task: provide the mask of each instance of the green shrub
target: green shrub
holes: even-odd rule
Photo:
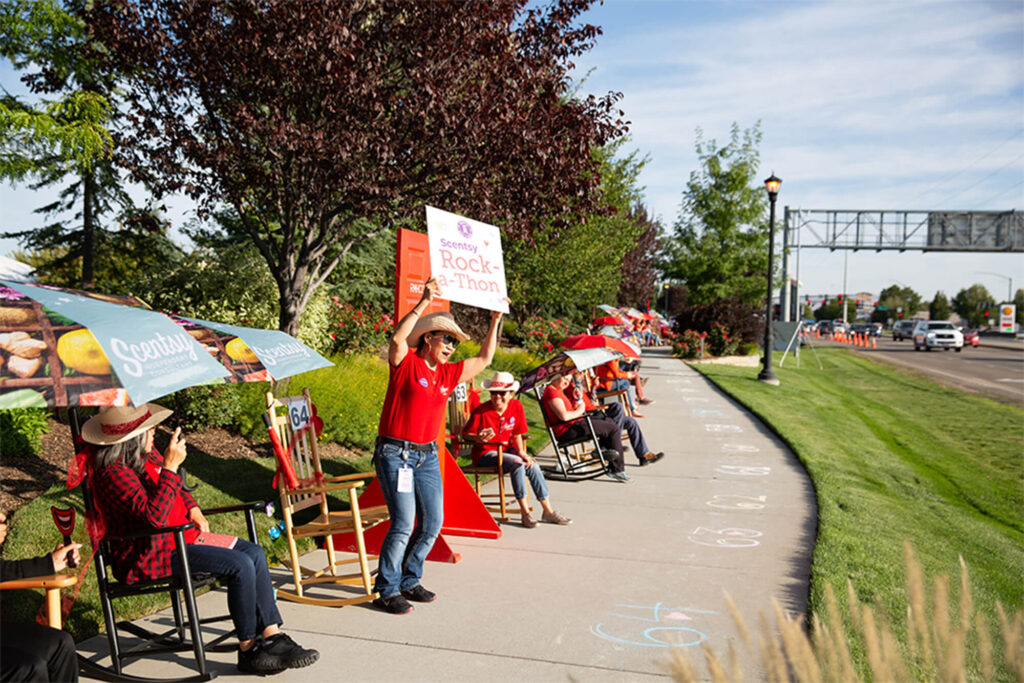
[[[302,313],[299,331],[296,336],[301,341],[323,355],[330,355],[333,351],[333,344],[330,336],[331,324],[331,311],[333,306],[329,292],[326,287],[321,286],[314,292]],[[278,329],[278,322],[276,321],[269,329]]]
[[[388,381],[388,369],[387,362],[374,355],[356,353],[333,357],[334,367],[301,374],[292,378],[287,394],[298,395],[305,387],[309,388],[319,416],[324,422],[324,431],[322,439],[335,441],[343,445],[368,450],[373,447]]]
[[[38,454],[40,447],[40,437],[49,431],[49,411],[44,408],[23,408],[0,411],[0,453],[6,456],[33,456]]]

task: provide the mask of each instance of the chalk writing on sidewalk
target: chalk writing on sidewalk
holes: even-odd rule
[[[717,473],[728,474],[743,476],[766,476],[770,474],[771,468],[766,466],[752,466],[730,465],[721,465],[715,468]]]
[[[618,611],[609,613],[609,619],[595,625],[591,630],[595,635],[618,644],[646,647],[687,647],[696,645],[708,639],[704,633],[683,624],[692,621],[701,615],[714,615],[718,612],[688,608],[673,608],[659,602],[652,605],[640,605],[618,604],[614,606]]]
[[[750,529],[740,528],[733,528],[713,529],[699,526],[688,536],[689,540],[695,543],[707,546],[730,548],[746,548],[758,546],[761,541],[755,540],[763,536],[762,532]]]
[[[706,504],[712,507],[727,509],[764,509],[767,496],[748,496],[729,494],[720,494],[715,496]]]
[[[720,410],[716,409],[698,409],[696,408],[691,410],[692,415],[700,418],[710,416],[720,417],[724,417],[724,413]]]
[[[726,452],[745,453],[750,453],[759,452],[760,448],[756,446],[745,444],[726,443],[721,445],[721,450]]]
[[[741,427],[737,425],[709,423],[704,425],[707,432],[726,432],[737,433],[743,431]]]

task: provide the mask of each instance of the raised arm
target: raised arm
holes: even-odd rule
[[[463,363],[463,368],[458,382],[464,382],[470,380],[490,365],[498,345],[498,337],[501,327],[502,313],[498,311],[492,311],[491,324],[485,339],[481,345],[480,351],[477,356],[466,359]]]
[[[431,277],[424,284],[423,294],[420,300],[399,322],[389,341],[388,359],[391,366],[397,366],[406,355],[409,348],[407,342],[409,336],[419,318],[428,307],[434,298],[440,294],[440,287],[435,278]]]

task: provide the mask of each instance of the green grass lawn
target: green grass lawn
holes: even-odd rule
[[[902,543],[909,540],[927,576],[951,575],[954,605],[958,594],[958,556],[963,556],[970,574],[974,600],[995,627],[997,600],[1011,612],[1023,608],[1024,599],[1024,410],[987,400],[882,366],[842,349],[818,349],[824,370],[813,364],[775,370],[782,385],[775,387],[756,381],[757,369],[712,365],[693,366],[762,419],[787,442],[810,473],[818,498],[819,528],[812,566],[810,612],[823,614],[826,584],[844,596],[847,578],[862,601],[877,597],[897,633],[903,633],[907,601]]]

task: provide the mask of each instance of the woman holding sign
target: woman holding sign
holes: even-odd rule
[[[155,428],[173,412],[152,402],[138,407],[105,407],[82,427],[82,438],[93,446],[91,485],[96,501],[97,511],[108,535],[123,536],[150,529],[194,523],[196,528],[184,531],[190,570],[214,574],[227,585],[229,611],[239,642],[238,667],[241,672],[267,674],[307,666],[318,660],[319,652],[303,648],[279,630],[282,620],[277,608],[264,551],[259,545],[235,537],[210,533],[209,523],[192,497],[183,488],[178,472],[186,457],[186,445],[178,427],[162,456],[153,446]],[[171,533],[152,536],[113,539],[109,542],[114,575],[127,583],[164,577],[178,571],[175,544]]]
[[[420,584],[424,562],[441,529],[443,518],[443,493],[436,440],[439,433],[448,396],[459,383],[469,381],[489,365],[496,349],[502,313],[493,311],[490,328],[477,356],[452,364],[447,363],[461,341],[468,339],[449,312],[422,315],[441,289],[432,276],[425,284],[421,299],[399,322],[389,342],[389,381],[383,406],[373,458],[376,472],[390,515],[390,527],[381,547],[375,589],[380,595],[373,605],[391,614],[404,614],[413,610],[408,601],[433,602],[437,597]]]

